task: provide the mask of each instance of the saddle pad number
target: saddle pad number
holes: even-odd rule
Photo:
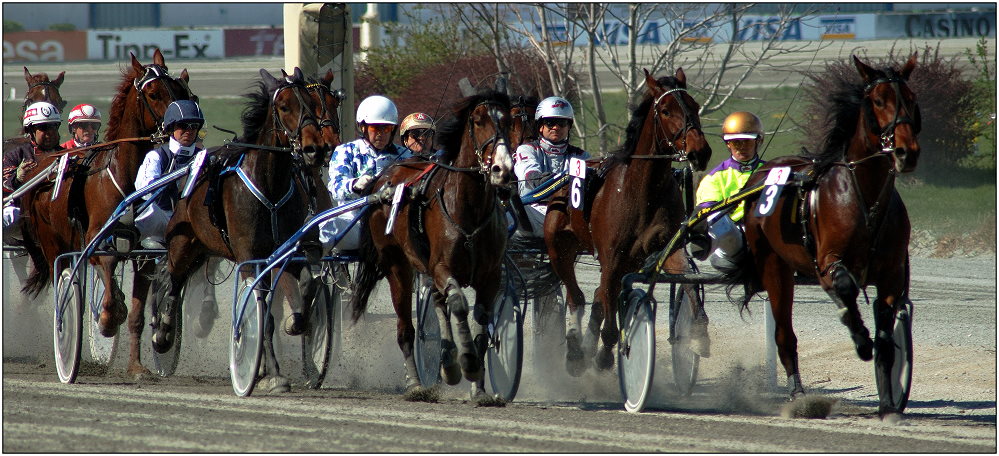
[[[61,186],[64,174],[68,167],[69,154],[65,154],[60,157],[58,165],[58,169],[56,179],[55,186],[51,196],[50,201],[55,201],[59,193]]]
[[[584,202],[583,191],[586,172],[586,166],[584,160],[577,158],[570,158],[568,173],[572,178],[570,184],[570,204],[572,208],[579,210],[584,210]]]
[[[392,231],[399,207],[402,201],[406,184],[404,183],[399,183],[395,188],[392,200],[392,206],[385,230],[385,235],[389,235]]]
[[[585,179],[587,170],[586,165],[584,160],[577,158],[570,158],[569,163],[569,174],[574,177]]]
[[[193,191],[193,189],[205,160],[207,152],[206,149],[198,152],[191,164],[189,169],[187,181],[183,192],[182,193],[181,198],[187,198]]]
[[[770,170],[765,181],[765,186],[761,200],[757,203],[755,212],[757,216],[769,216],[773,211],[776,205],[777,198],[778,198],[791,173],[790,167],[778,167]]]

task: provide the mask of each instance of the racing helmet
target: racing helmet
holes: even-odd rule
[[[427,114],[420,112],[415,112],[405,117],[401,124],[401,136],[405,136],[409,130],[416,129],[423,129],[434,130],[433,119]]]
[[[389,98],[379,95],[374,95],[366,98],[359,104],[356,114],[356,122],[359,124],[385,124],[398,125],[398,111],[395,104]]]
[[[539,120],[543,118],[561,118],[570,120],[574,120],[574,112],[570,103],[565,98],[554,96],[545,99],[540,102],[535,113],[535,121]]]
[[[26,128],[41,124],[52,123],[61,123],[60,113],[56,107],[52,104],[47,102],[42,101],[31,104],[24,111],[22,126]]]
[[[86,123],[96,123],[100,124],[102,120],[100,112],[97,108],[89,104],[79,104],[71,110],[68,116],[68,124],[71,130],[75,123],[81,122]]]
[[[722,126],[723,140],[727,141],[731,140],[746,139],[763,139],[764,134],[761,120],[751,112],[739,111],[731,114],[726,117]]]
[[[174,123],[183,121],[190,122],[196,122],[204,126],[204,115],[199,105],[195,101],[189,100],[178,100],[171,103],[168,107],[163,118],[163,125],[165,130],[169,130]]]

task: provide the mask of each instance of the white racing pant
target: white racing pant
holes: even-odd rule
[[[157,204],[153,203],[134,219],[134,223],[140,234],[140,239],[149,238],[162,242],[164,241],[165,231],[172,215],[172,211],[166,211],[159,207]]]
[[[531,228],[533,231],[533,236],[538,237],[543,237],[544,235],[543,228],[547,210],[547,204],[530,204],[524,206],[526,214],[531,223]]]
[[[320,229],[319,238],[323,245],[323,251],[327,253],[332,249],[338,251],[355,250],[360,247],[360,227],[362,224],[360,220],[351,228],[335,246],[333,244],[335,237],[346,230],[357,214],[356,212],[350,212],[340,215],[321,224],[319,228]]]
[[[20,232],[19,228],[21,224],[22,220],[20,216],[20,208],[12,204],[3,207],[2,215],[3,221],[3,237],[5,241],[15,237],[20,238]]]

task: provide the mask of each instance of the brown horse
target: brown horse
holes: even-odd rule
[[[246,94],[248,101],[242,115],[243,135],[238,145],[228,145],[210,149],[208,153],[218,159],[203,172],[190,197],[178,201],[166,231],[167,255],[157,275],[150,296],[154,317],[153,348],[160,353],[168,351],[173,345],[180,292],[190,273],[211,256],[222,257],[237,263],[266,258],[316,212],[315,204],[306,204],[315,193],[324,191],[320,182],[313,181],[316,172],[330,152],[339,140],[339,130],[322,132],[324,125],[338,125],[338,118],[317,118],[317,112],[328,116],[337,114],[339,100],[327,90],[309,90],[300,70],[296,68],[295,73],[278,79],[262,68],[256,91]],[[298,274],[297,268],[291,275],[282,274],[279,283],[292,310],[284,325],[285,331],[292,335],[302,334],[304,323],[299,286],[292,278]],[[269,392],[290,392],[288,380],[281,375],[273,348],[273,315],[266,316],[264,347]],[[328,87],[332,73],[322,83]],[[247,271],[239,271],[247,278]]]
[[[894,188],[895,174],[914,170],[920,151],[916,138],[920,128],[919,106],[906,83],[915,66],[918,53],[914,53],[900,70],[872,68],[853,57],[860,78],[845,76],[823,81],[830,107],[821,149],[813,157],[784,157],[772,160],[754,174],[745,187],[756,185],[775,167],[787,167],[810,176],[804,184],[786,187],[776,202],[757,196],[747,202],[746,236],[753,259],[757,284],[767,291],[776,324],[774,336],[792,398],[805,394],[799,374],[796,337],[792,325],[794,273],[815,277],[837,305],[842,323],[848,327],[858,355],[864,361],[872,359],[872,350],[877,350],[876,371],[881,399],[878,414],[901,413],[908,395],[900,401],[890,400],[894,393],[882,388],[896,359],[892,343],[894,315],[908,301],[908,246],[911,228],[903,202]],[[860,289],[873,284],[878,292],[873,306],[877,338],[873,343],[858,311],[857,300]],[[775,204],[772,216],[758,217],[752,207]]]
[[[138,169],[146,153],[155,146],[147,138],[94,149],[66,175],[57,199],[50,202],[53,185],[40,186],[22,197],[25,222],[23,230],[27,249],[35,266],[22,290],[36,297],[52,280],[51,266],[58,255],[77,250],[96,235],[123,199],[135,190],[134,183]],[[185,69],[177,79],[170,76],[161,53],[158,49],[154,54],[152,65],[143,65],[132,55],[132,66],[124,71],[109,110],[106,140],[148,137],[161,129],[162,116],[170,102],[193,97],[187,85],[189,77]],[[113,337],[128,315],[123,293],[112,275],[119,259],[109,254],[90,257],[91,264],[97,265],[106,290],[99,322],[103,336]],[[142,307],[149,281],[137,272],[132,294],[132,311],[129,321],[131,343],[128,373],[137,375],[150,373],[139,362],[139,340],[143,327]],[[48,163],[43,160],[37,168],[44,168]],[[50,163],[56,157],[45,158]]]
[[[362,259],[358,267],[356,288],[351,301],[354,322],[365,312],[370,294],[378,279],[387,276],[397,317],[397,341],[405,361],[407,392],[420,388],[413,352],[415,331],[412,321],[412,293],[414,270],[431,277],[434,285],[436,309],[443,326],[442,345],[448,349],[443,358],[446,380],[450,385],[460,381],[454,349],[453,332],[446,312],[455,317],[460,349],[460,365],[465,377],[481,386],[486,340],[484,327],[492,316],[493,304],[501,285],[501,265],[507,237],[496,189],[510,185],[512,162],[507,139],[510,121],[510,101],[504,93],[488,92],[461,99],[452,109],[453,117],[441,126],[439,137],[445,153],[440,162],[428,165],[424,162],[411,161],[393,165],[377,180],[374,188],[408,183],[408,199],[400,207],[390,234],[384,234],[391,209],[390,205],[376,206],[368,213],[366,235],[362,236]],[[471,285],[476,291],[474,322],[470,331],[468,302],[461,289]]]
[[[537,135],[536,123],[534,118],[537,106],[539,102],[538,98],[533,96],[519,96],[512,102],[510,114],[512,121],[510,129],[510,150],[515,151],[522,144],[533,140]]]
[[[64,76],[65,72],[61,72],[55,80],[50,80],[48,74],[44,73],[31,74],[25,66],[24,68],[24,75],[28,86],[21,109],[22,114],[31,103],[43,101],[48,102],[56,106],[59,111],[62,112],[67,103],[61,96],[59,88],[64,81]],[[4,150],[26,143],[28,139],[22,135],[25,133],[22,126],[21,132],[22,136],[15,137],[4,141]]]
[[[676,160],[687,160],[696,170],[703,170],[712,153],[700,126],[699,106],[686,91],[685,73],[678,68],[674,76],[655,79],[646,71],[647,92],[644,99],[634,112],[627,129],[626,143],[618,152],[603,161],[596,180],[603,175],[603,184],[592,198],[586,198],[589,214],[569,207],[567,189],[555,195],[549,204],[544,227],[544,236],[552,266],[566,287],[568,309],[571,315],[566,335],[567,345],[566,365],[570,374],[578,376],[585,368],[584,356],[596,355],[596,367],[608,370],[614,363],[613,348],[619,337],[615,308],[623,276],[638,269],[647,256],[665,246],[686,215],[671,163]],[[585,299],[576,279],[574,268],[577,255],[585,251],[594,251],[601,266],[601,277],[586,334],[581,329]],[[671,257],[671,267],[682,270],[687,266],[680,252]],[[597,336],[602,324],[603,348],[596,353]]]

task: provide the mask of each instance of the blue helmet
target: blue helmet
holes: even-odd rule
[[[195,101],[189,100],[179,100],[171,103],[168,107],[164,115],[163,122],[164,129],[168,130],[174,123],[183,121],[190,122],[197,122],[204,125],[204,117],[201,108]]]

